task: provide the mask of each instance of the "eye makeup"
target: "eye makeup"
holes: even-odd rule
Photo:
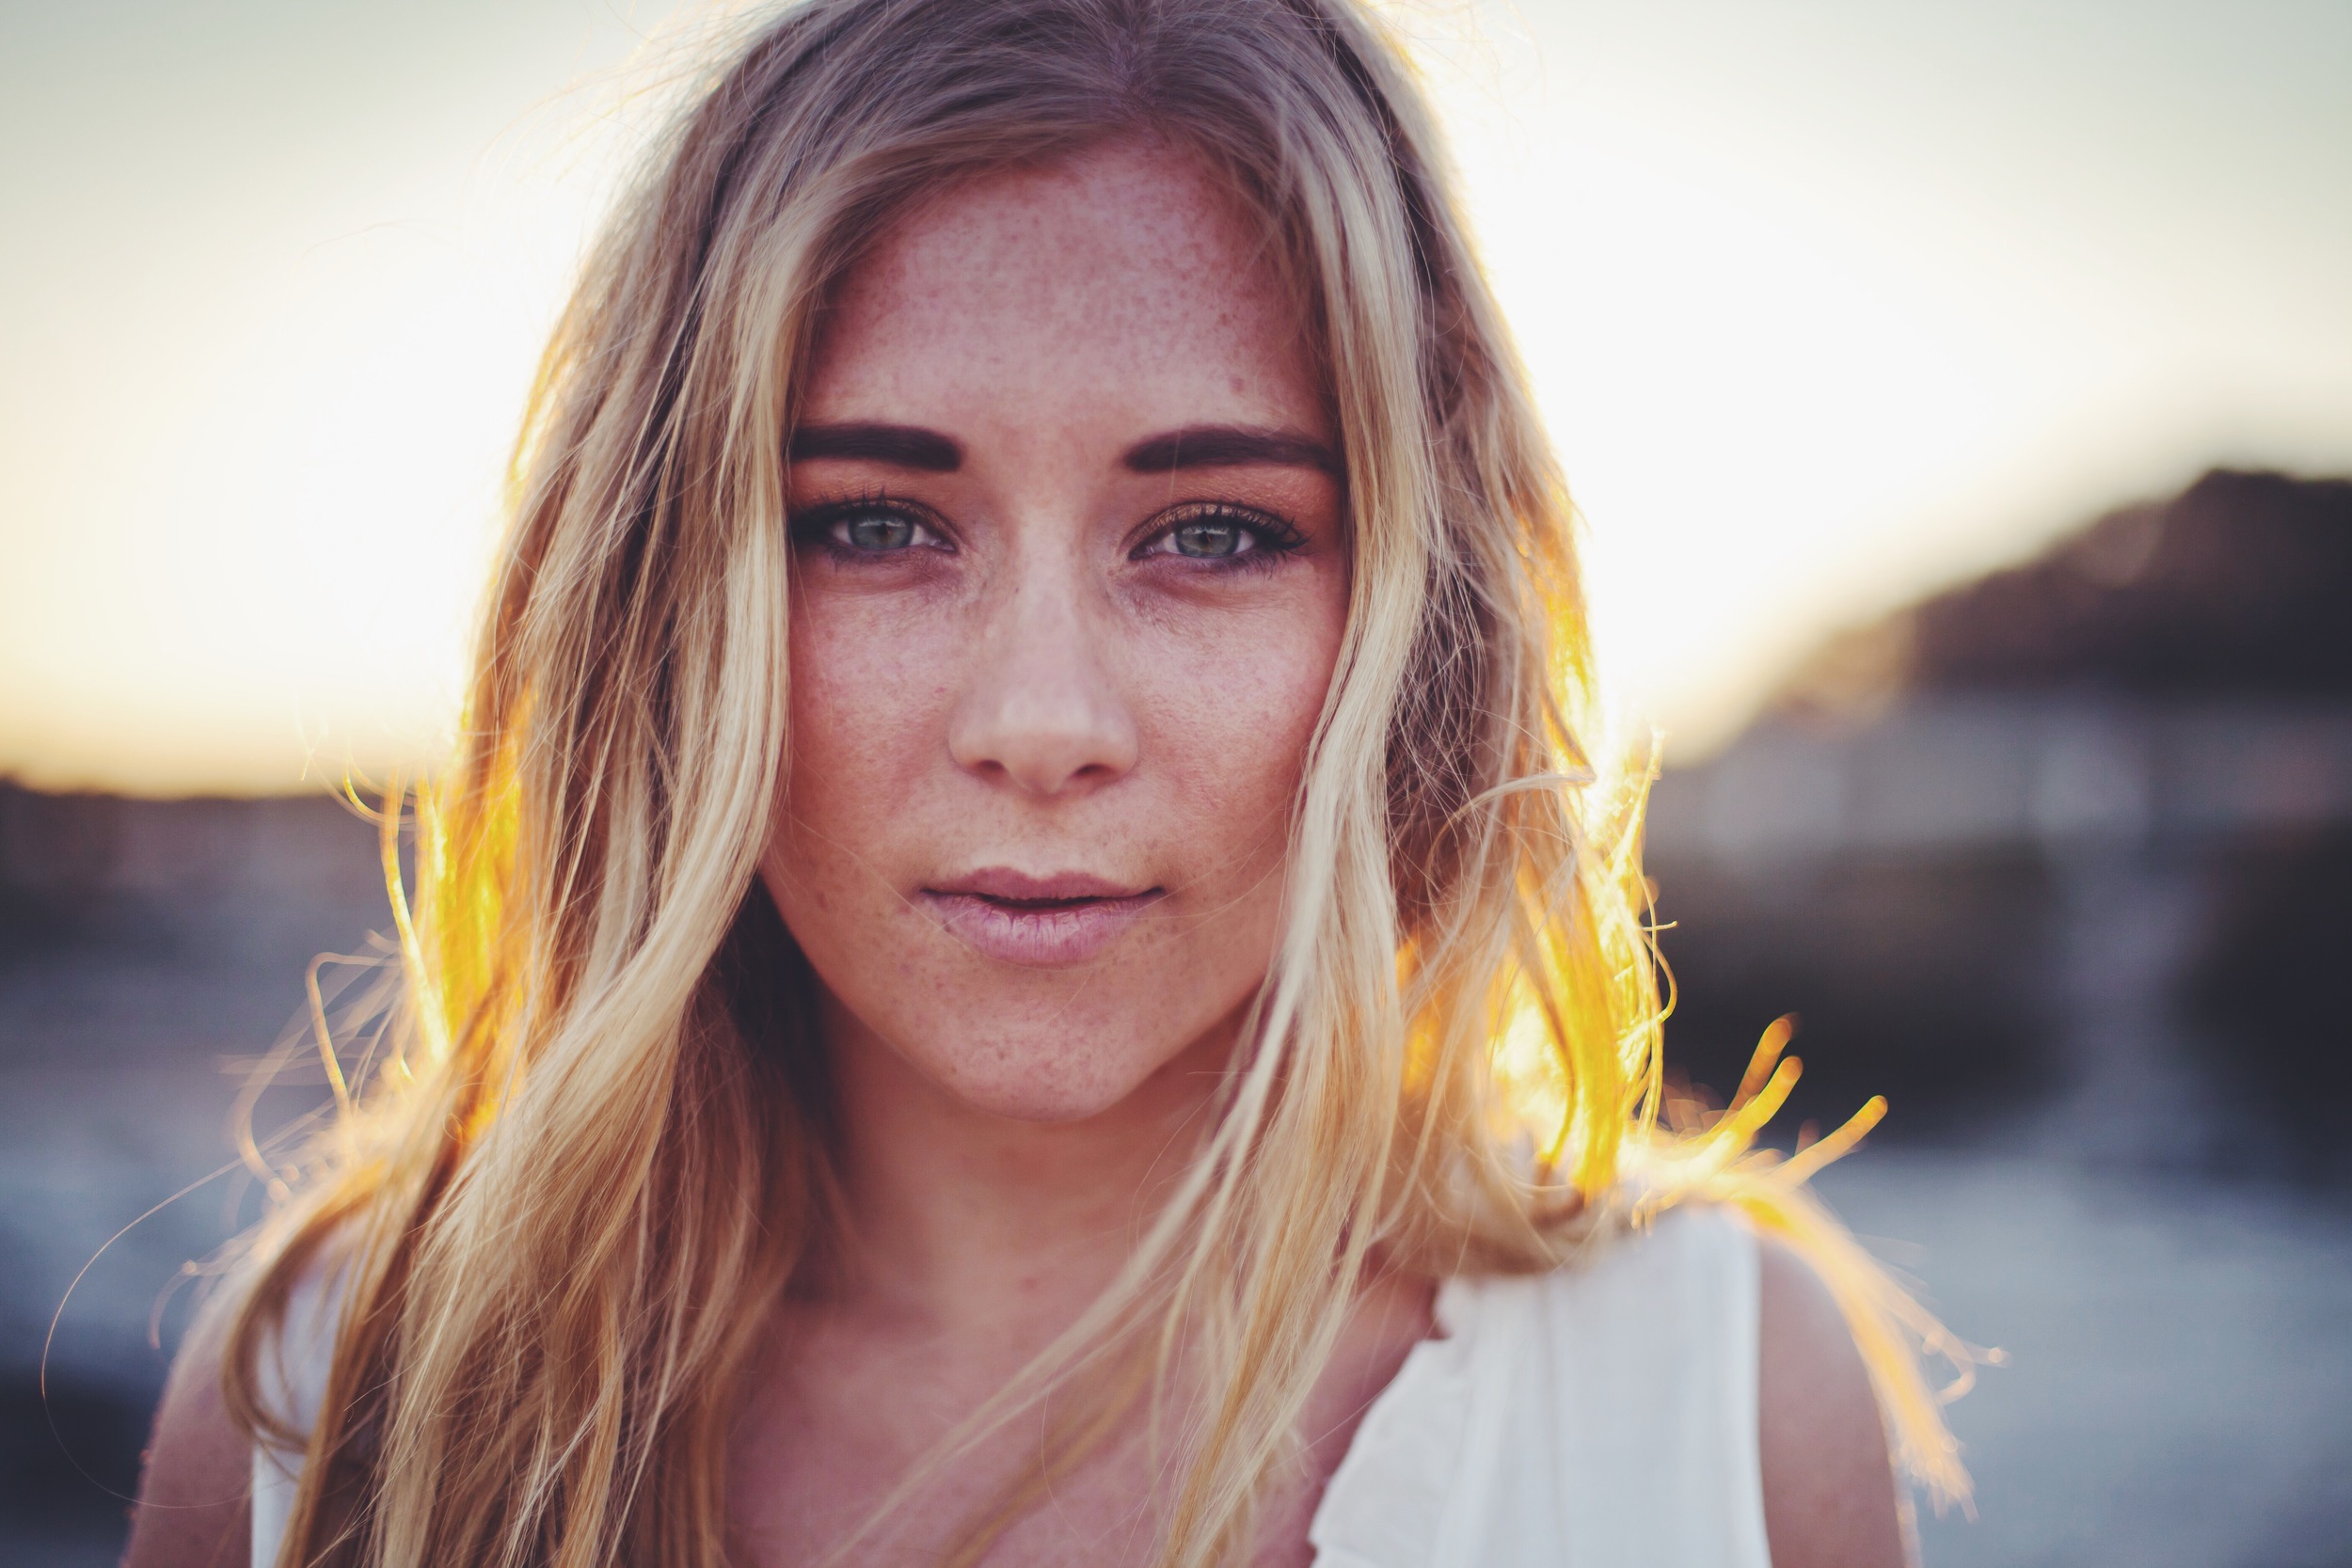
[[[942,520],[928,508],[875,491],[813,505],[793,514],[789,527],[796,545],[819,549],[844,563],[882,562],[917,551],[955,552],[955,546]]]
[[[1274,514],[1228,502],[1198,502],[1180,506],[1155,519],[1152,532],[1129,553],[1133,561],[1175,560],[1191,569],[1218,571],[1263,570],[1275,565],[1305,546],[1306,536],[1293,524]]]
[[[1287,519],[1265,510],[1223,500],[1181,503],[1150,520],[1143,538],[1127,552],[1129,561],[1140,563],[1168,563],[1192,573],[1268,570],[1303,548],[1308,537]],[[921,553],[959,553],[948,525],[930,508],[876,490],[811,504],[794,513],[788,527],[797,546],[821,551],[842,564],[882,563]]]

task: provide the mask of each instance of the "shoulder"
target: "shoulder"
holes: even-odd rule
[[[237,1292],[224,1290],[206,1305],[175,1360],[151,1433],[124,1568],[239,1568],[249,1560],[250,1443],[230,1418],[222,1391],[222,1366],[229,1324],[237,1305]]]
[[[1886,1435],[1870,1379],[1842,1314],[1819,1275],[1798,1252],[1766,1237],[1757,1243],[1760,1459],[1767,1528],[1775,1568],[1899,1568],[1906,1559],[1903,1527]]]
[[[1685,1369],[1685,1382],[1712,1383],[1730,1370],[1754,1364],[1759,1259],[1756,1239],[1743,1219],[1730,1209],[1696,1203],[1673,1207],[1632,1227],[1597,1236],[1582,1253],[1549,1273],[1465,1282],[1481,1299],[1496,1302],[1515,1298],[1521,1302],[1522,1330],[1558,1343],[1565,1350],[1607,1348],[1613,1359],[1636,1357]]]
[[[1649,1226],[1611,1239],[1584,1260],[1550,1274],[1481,1287],[1475,1332],[1509,1340],[1518,1368],[1551,1367],[1549,1375],[1526,1379],[1516,1397],[1532,1426],[1607,1433],[1592,1443],[1551,1441],[1586,1477],[1690,1519],[1718,1520],[1724,1542],[1719,1560],[1769,1560],[1777,1568],[1899,1568],[1907,1559],[1899,1496],[1875,1392],[1843,1315],[1815,1270],[1786,1243],[1757,1234],[1735,1209],[1695,1203],[1665,1211]]]

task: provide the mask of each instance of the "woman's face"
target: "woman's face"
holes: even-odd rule
[[[1219,1049],[1265,974],[1278,931],[1290,809],[1342,637],[1347,585],[1338,448],[1302,325],[1239,211],[1192,159],[1163,148],[1124,144],[966,185],[904,221],[844,282],[828,314],[791,451],[789,504],[795,538],[788,795],[761,875],[818,978],[836,1052],[879,1045],[967,1106],[1025,1120],[1076,1120],[1115,1105],[1190,1048]]]

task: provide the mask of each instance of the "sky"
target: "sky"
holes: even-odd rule
[[[1620,709],[1688,758],[1723,740],[1794,658],[1825,632],[2027,552],[2109,506],[2168,494],[2217,463],[2352,474],[2352,8],[2341,0],[1421,0],[1392,11],[1416,43],[1461,166],[1473,223],[1585,517],[1597,628]],[[37,785],[175,794],[316,789],[358,768],[426,766],[447,747],[471,614],[497,524],[500,477],[533,365],[588,233],[647,128],[683,14],[656,0],[422,0],[395,8],[341,0],[0,0],[0,772]]]

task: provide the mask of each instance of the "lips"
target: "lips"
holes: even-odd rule
[[[1080,872],[1037,877],[1007,868],[988,868],[920,891],[919,898],[944,927],[985,957],[1023,967],[1052,968],[1078,966],[1096,958],[1165,895],[1163,888],[1124,885]]]

